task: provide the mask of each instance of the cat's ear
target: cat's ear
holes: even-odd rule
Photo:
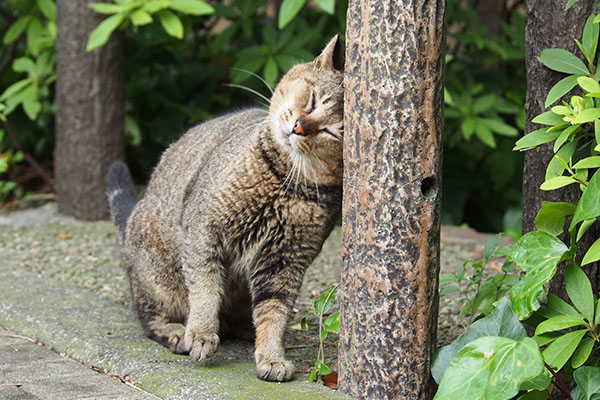
[[[331,69],[336,70],[340,72],[344,72],[344,55],[340,41],[339,35],[335,35],[323,50],[320,55],[315,58],[314,63],[320,67],[326,69]]]

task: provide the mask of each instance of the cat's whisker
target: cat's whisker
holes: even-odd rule
[[[245,86],[236,84],[224,84],[226,85],[224,86],[237,88],[245,90],[254,94],[265,100],[270,107],[271,101],[271,100],[259,92],[255,90]]]
[[[235,70],[249,74],[257,78],[267,87],[271,94],[274,94],[273,89],[266,80],[257,74],[253,72],[244,69],[233,67],[231,68],[234,70]]]

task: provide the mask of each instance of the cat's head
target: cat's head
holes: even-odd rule
[[[272,97],[269,113],[271,131],[278,143],[293,158],[301,158],[305,161],[312,163],[314,167],[335,164],[341,164],[343,144],[343,70],[344,60],[339,38],[337,34],[314,61],[296,65],[286,73],[277,86]]]

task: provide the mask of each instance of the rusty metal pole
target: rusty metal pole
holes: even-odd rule
[[[446,0],[351,0],[348,8],[345,75],[345,124],[343,226],[343,260],[341,284],[341,324],[339,350],[340,390],[359,398],[378,399],[431,399],[435,390],[429,367],[436,343],[438,292],[442,133],[443,113],[443,82]]]

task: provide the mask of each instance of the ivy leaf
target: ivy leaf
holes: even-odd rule
[[[590,73],[586,66],[580,59],[570,52],[564,49],[556,48],[544,50],[538,58],[540,62],[550,69],[560,72],[569,73],[567,74],[589,75]]]
[[[576,205],[571,203],[561,202],[550,202],[544,201],[540,210],[535,219],[535,225],[537,230],[546,232],[552,235],[557,236],[563,233],[567,216],[573,215],[575,211]]]
[[[592,399],[592,396],[600,393],[600,367],[583,366],[577,369],[573,373],[573,377],[577,384],[579,389],[583,392],[586,400]]]
[[[491,312],[488,316],[478,320],[471,325],[464,334],[451,344],[438,349],[435,353],[433,358],[431,370],[433,376],[437,383],[439,384],[446,369],[455,356],[464,346],[478,338],[488,336],[499,336],[514,339],[518,339],[528,336],[525,329],[511,308],[507,298],[502,298],[495,310]]]
[[[542,293],[544,284],[548,282],[555,274],[557,265],[568,248],[561,240],[546,232],[540,231],[534,231],[522,236],[515,244],[507,256],[507,260],[514,262],[526,273],[521,279],[519,283],[511,288],[510,299],[513,309],[520,319],[524,319],[540,307],[538,298]]]
[[[445,372],[434,400],[453,399],[472,399],[503,400],[511,398],[517,394],[522,383],[532,380],[540,375],[544,369],[543,361],[539,348],[533,339],[526,337],[522,338],[517,341],[509,338],[488,336],[479,338],[465,346],[452,361]]]
[[[579,201],[569,228],[571,232],[579,222],[600,216],[600,173],[597,171],[590,180],[587,187],[583,193]]]

